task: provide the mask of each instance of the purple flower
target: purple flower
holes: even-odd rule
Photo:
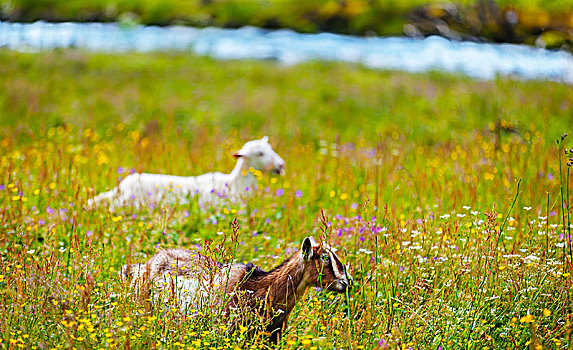
[[[166,232],[164,231],[162,231],[162,235],[165,236],[166,234]]]
[[[279,188],[276,192],[276,196],[278,197],[282,196],[284,192],[282,188]]]
[[[379,346],[382,347],[386,347],[387,345],[387,341],[384,339],[380,339],[380,341],[378,343]]]
[[[54,212],[55,211],[51,208],[49,207],[48,206],[46,210],[48,214],[53,214]]]
[[[372,222],[376,222],[376,218],[374,215],[371,219]]]
[[[136,171],[136,169],[135,168],[131,168],[130,170],[130,174],[134,174]]]
[[[87,231],[86,234],[86,236],[91,236],[92,235],[92,231]]]
[[[302,191],[298,190],[295,192],[295,197],[297,198],[301,198],[303,194]]]
[[[344,231],[340,228],[339,227],[338,237],[341,237],[343,232]]]
[[[245,187],[245,191],[247,192],[251,189],[248,187],[249,186]]]
[[[272,221],[268,218],[266,218],[265,221],[266,224],[270,224],[271,222]]]
[[[188,210],[185,210],[184,213],[184,217],[186,217],[186,218],[190,216],[188,215],[190,215]]]
[[[352,209],[356,210],[357,208],[357,203],[352,203],[351,208],[352,206]]]
[[[554,178],[553,174],[549,173],[548,176],[548,180],[553,180]]]
[[[156,249],[159,248],[160,244],[160,241],[158,241],[156,245]]]
[[[360,238],[359,238],[361,242],[364,242],[365,240],[365,238],[361,236]]]
[[[256,237],[258,235],[256,231],[253,231],[252,234],[253,237]]]
[[[45,221],[42,219],[41,218],[38,222],[39,225],[45,225]]]
[[[124,168],[120,166],[120,167],[117,168],[117,172],[118,174],[122,174],[124,172]]]
[[[4,190],[5,188],[3,184],[0,184],[0,190]]]
[[[135,220],[137,217],[137,215],[136,214],[132,214],[131,218]]]

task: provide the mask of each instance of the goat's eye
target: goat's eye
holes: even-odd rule
[[[258,155],[260,157],[261,157],[265,154],[262,152],[258,152],[257,156]]]
[[[325,261],[329,261],[330,259],[330,257],[328,253],[324,253],[322,257],[323,260]]]

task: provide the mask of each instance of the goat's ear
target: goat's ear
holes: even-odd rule
[[[264,136],[262,139],[262,141],[267,142],[268,142],[269,138],[268,136]]]
[[[303,256],[305,259],[309,259],[312,257],[313,253],[313,245],[315,245],[315,242],[312,236],[311,236],[304,238],[301,248]]]

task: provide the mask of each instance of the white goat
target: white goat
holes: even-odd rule
[[[126,177],[116,187],[109,191],[101,193],[88,201],[88,207],[98,206],[104,202],[109,202],[110,210],[123,206],[130,205],[141,206],[145,204],[152,204],[162,202],[174,202],[185,203],[187,198],[198,195],[200,203],[207,204],[214,204],[225,198],[231,201],[237,201],[247,197],[254,189],[257,183],[256,178],[249,170],[251,167],[262,172],[270,172],[283,175],[285,170],[285,162],[272,148],[268,142],[268,137],[266,136],[259,140],[255,140],[245,143],[242,149],[232,155],[237,158],[236,166],[230,174],[225,174],[217,172],[209,173],[194,177],[189,177],[155,174],[133,174]]]

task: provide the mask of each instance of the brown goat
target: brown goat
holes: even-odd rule
[[[162,250],[144,264],[124,265],[123,276],[127,279],[131,278],[131,287],[143,288],[146,295],[152,291],[165,301],[170,295],[179,299],[180,307],[185,311],[190,308],[208,308],[212,311],[221,310],[223,315],[239,317],[232,323],[252,324],[253,313],[263,320],[271,342],[277,342],[286,327],[287,321],[297,299],[301,299],[309,286],[321,286],[338,293],[344,293],[352,287],[352,279],[330,245],[316,243],[312,236],[303,240],[301,249],[270,271],[266,272],[251,264],[221,264],[207,258],[183,249]]]

